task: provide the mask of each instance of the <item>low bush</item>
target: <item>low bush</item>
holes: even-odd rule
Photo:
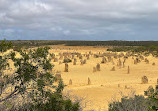
[[[65,58],[63,61],[63,63],[67,63],[72,62],[72,60],[68,58]]]

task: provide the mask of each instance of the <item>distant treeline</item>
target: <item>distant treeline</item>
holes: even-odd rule
[[[67,46],[158,46],[158,41],[115,41],[117,40],[111,41],[68,41],[52,40],[19,40],[15,41],[12,41],[13,45],[16,46],[35,46],[50,45],[56,45],[65,44]]]
[[[116,52],[126,51],[139,52],[146,52],[144,51],[150,52],[157,51],[158,53],[158,46],[144,46],[130,47],[124,47],[120,46],[122,47],[114,47],[110,49],[107,49],[107,51],[111,51]]]

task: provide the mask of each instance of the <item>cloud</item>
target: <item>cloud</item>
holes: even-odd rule
[[[72,39],[77,40],[81,39],[88,40],[107,40],[114,39],[121,40],[119,39],[129,40],[133,40],[135,35],[136,40],[148,40],[149,35],[153,40],[157,40],[158,32],[157,34],[158,24],[158,2],[155,0],[94,0],[35,0],[15,0],[17,1],[9,0],[0,0],[0,26],[1,32],[0,36],[6,35],[5,36],[10,39],[16,39],[16,37],[20,37],[17,39],[26,39],[24,38],[33,39]],[[6,32],[6,30],[14,30],[11,35],[10,32]],[[63,37],[66,36],[66,38]]]
[[[66,35],[69,35],[70,34],[70,30],[66,30],[62,32]]]

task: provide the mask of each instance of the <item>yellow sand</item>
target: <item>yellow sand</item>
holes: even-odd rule
[[[90,60],[87,60],[87,63],[83,65],[80,65],[80,61],[77,57],[77,65],[73,65],[73,62],[69,63],[69,72],[64,72],[65,63],[59,65],[59,61],[57,62],[51,62],[55,65],[54,70],[57,71],[61,71],[62,77],[65,84],[69,86],[65,87],[65,91],[69,90],[72,92],[69,94],[75,95],[79,97],[84,98],[84,103],[87,103],[85,108],[83,109],[86,110],[107,110],[108,108],[108,102],[112,100],[110,99],[115,96],[121,91],[124,93],[128,92],[132,90],[136,90],[136,94],[144,94],[144,90],[148,89],[149,84],[155,86],[157,80],[158,74],[158,59],[151,56],[147,57],[151,63],[147,64],[143,61],[142,62],[135,65],[133,60],[132,57],[128,58],[125,64],[125,68],[123,68],[119,69],[116,65],[116,61],[118,60],[114,59],[116,71],[110,71],[111,69],[114,65],[111,63],[101,64],[101,71],[100,71],[93,73],[93,68],[97,63],[101,63],[102,58],[95,58],[92,56],[90,56]],[[59,46],[52,46],[50,47],[55,48],[50,51],[51,52],[55,53],[58,58],[58,52],[75,52],[73,51],[79,52],[83,54],[87,52],[88,53],[91,49],[92,53],[95,53],[102,52],[106,52],[106,48],[102,47],[79,47]],[[148,77],[150,83],[146,84],[141,84],[141,77],[145,75]],[[92,84],[91,85],[87,85],[88,81],[88,76],[90,79]],[[127,74],[127,70],[129,64],[130,68],[130,74]],[[71,78],[72,80],[72,85],[68,85]],[[154,61],[156,64],[155,66],[151,66]],[[128,89],[124,89],[126,85]],[[118,84],[120,84],[120,87],[118,87]]]
[[[118,94],[121,90],[124,94],[132,90],[136,90],[136,94],[144,94],[144,90],[145,90],[151,85],[155,86],[157,81],[158,73],[158,59],[151,56],[147,57],[151,63],[147,64],[143,61],[142,62],[135,65],[133,60],[132,57],[131,57],[126,60],[125,67],[120,69],[120,68],[116,66],[118,60],[114,59],[116,71],[110,71],[111,69],[114,65],[111,63],[101,64],[101,71],[100,71],[93,73],[93,68],[98,64],[96,63],[101,63],[102,58],[95,58],[91,55],[90,58],[85,65],[80,65],[80,60],[76,57],[74,58],[77,58],[77,65],[73,65],[73,62],[69,63],[69,72],[64,72],[64,70],[65,64],[63,63],[59,65],[59,61],[63,61],[64,60],[60,60],[57,62],[51,62],[56,66],[52,69],[56,72],[57,71],[61,71],[61,74],[64,82],[67,86],[65,87],[64,92],[70,91],[70,95],[74,95],[80,98],[83,98],[82,103],[82,107],[83,105],[85,111],[90,110],[97,110],[95,111],[101,110],[106,111],[108,108],[108,102],[110,102],[112,97],[118,96]],[[87,53],[92,50],[92,53],[106,52],[107,47],[93,47],[67,46],[57,45],[55,46],[51,46],[50,54],[51,53],[55,53],[57,58],[59,58],[58,54],[61,52],[79,52],[83,54]],[[146,84],[141,84],[141,77],[145,75],[148,77],[150,83]],[[127,74],[127,70],[129,64],[130,68],[130,74]],[[89,77],[91,81],[91,85],[87,85],[88,83],[88,77]],[[69,85],[69,80],[71,79],[72,81],[72,85]],[[155,66],[152,65],[153,62],[155,62]],[[117,87],[119,83],[120,87]],[[125,86],[127,86],[127,89],[125,89]],[[85,57],[82,58],[85,59]]]

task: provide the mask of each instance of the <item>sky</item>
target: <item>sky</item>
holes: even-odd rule
[[[130,40],[134,41],[145,40],[143,41],[150,40],[158,40],[158,0],[0,0],[0,39],[15,40],[90,40],[94,41],[119,40]]]

